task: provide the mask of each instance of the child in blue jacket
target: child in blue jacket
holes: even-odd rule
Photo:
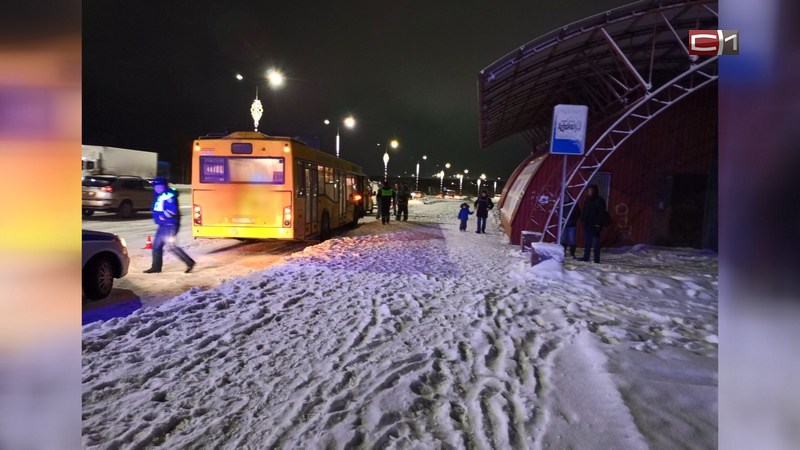
[[[470,214],[471,215],[475,213],[469,210],[469,205],[466,203],[462,203],[461,208],[458,215],[458,219],[460,220],[460,224],[459,231],[466,231],[468,218]]]

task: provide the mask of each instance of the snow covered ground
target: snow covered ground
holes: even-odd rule
[[[277,448],[716,448],[717,436],[717,256],[697,250],[636,247],[605,255],[603,264],[567,262],[564,269],[545,264],[531,268],[518,248],[507,245],[493,217],[489,221],[490,234],[476,235],[472,218],[467,233],[457,231],[458,200],[411,203],[410,222],[382,225],[369,218],[357,229],[274,262],[270,267],[227,281],[211,289],[194,288],[157,307],[140,309],[129,316],[83,326],[83,444],[88,448]]]

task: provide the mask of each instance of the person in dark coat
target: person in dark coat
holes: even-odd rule
[[[163,251],[165,245],[187,265],[186,273],[191,272],[196,262],[177,244],[176,240],[180,225],[180,211],[178,201],[178,192],[168,187],[166,179],[162,177],[158,177],[153,180],[153,185],[156,196],[152,209],[153,220],[158,226],[152,249],[152,263],[150,268],[143,273],[158,273],[162,271]]]
[[[486,223],[488,216],[488,211],[493,208],[494,205],[492,201],[488,196],[487,191],[483,190],[474,205],[476,209],[477,224],[477,228],[476,233],[485,233]]]
[[[581,220],[584,231],[584,243],[585,247],[582,261],[589,261],[592,247],[594,250],[594,263],[600,263],[601,230],[607,213],[605,200],[600,196],[597,185],[592,184],[588,188],[585,202],[582,209]]]
[[[458,218],[460,221],[459,231],[466,231],[467,227],[467,222],[470,214],[471,215],[475,213],[469,210],[469,206],[466,202],[461,204],[459,213],[458,214]]]
[[[387,180],[378,191],[377,196],[380,207],[380,212],[382,224],[388,224],[390,217],[391,207],[395,197],[395,191],[389,185]]]
[[[581,209],[569,193],[567,193],[565,198],[564,213],[568,215],[565,225],[564,233],[562,236],[562,245],[565,249],[565,253],[569,249],[569,254],[572,258],[576,258],[576,243],[577,225],[581,215]],[[573,210],[570,212],[570,207]]]
[[[396,220],[399,221],[401,220],[401,214],[403,222],[408,220],[408,205],[410,197],[410,190],[409,186],[405,183],[403,183],[396,195],[397,207]]]

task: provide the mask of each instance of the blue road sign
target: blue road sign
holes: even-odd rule
[[[561,104],[555,106],[554,110],[550,152],[552,154],[575,155],[583,155],[584,151],[588,111],[588,106],[584,105],[569,105]]]

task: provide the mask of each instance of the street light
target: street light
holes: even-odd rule
[[[388,148],[397,149],[399,146],[399,141],[396,139],[391,139],[387,147],[383,156],[384,168],[384,180],[388,182],[388,165],[389,159]],[[380,146],[380,142],[376,145]]]
[[[419,191],[419,180],[420,166],[420,162],[418,161],[416,165],[416,186],[415,190],[418,191]],[[426,160],[428,156],[424,155],[422,156],[422,160]]]
[[[353,129],[356,124],[356,119],[351,115],[349,115],[343,119],[342,122],[346,128]],[[338,158],[340,154],[340,128],[337,123],[336,130],[336,157]],[[331,122],[327,118],[323,122],[325,125],[329,125]]]
[[[272,68],[267,71],[267,78],[269,82],[270,86],[275,88],[283,86],[285,81],[285,77],[283,73],[276,69]]]
[[[480,197],[480,188],[482,181],[484,181],[486,179],[486,175],[482,173],[477,181],[478,190],[478,194]]]
[[[385,166],[384,175],[384,181],[388,183],[388,163],[390,158],[388,152],[388,148],[387,150],[383,156],[384,168]]]
[[[440,178],[440,193],[443,193],[443,179],[445,174],[443,170],[441,171],[440,171],[438,175]]]
[[[451,166],[451,165],[449,162],[445,164],[445,168],[449,169]]]
[[[459,195],[462,195],[462,191],[463,179],[464,175],[462,174],[457,174],[456,176],[459,180]]]
[[[258,125],[263,114],[263,106],[258,97],[258,83],[256,83],[256,96],[250,108],[250,112],[254,122],[254,130],[258,132]],[[266,76],[269,86],[274,89],[280,88],[285,83],[285,76],[277,69],[272,68],[267,71]],[[244,78],[241,74],[237,73],[235,77],[241,82]]]

